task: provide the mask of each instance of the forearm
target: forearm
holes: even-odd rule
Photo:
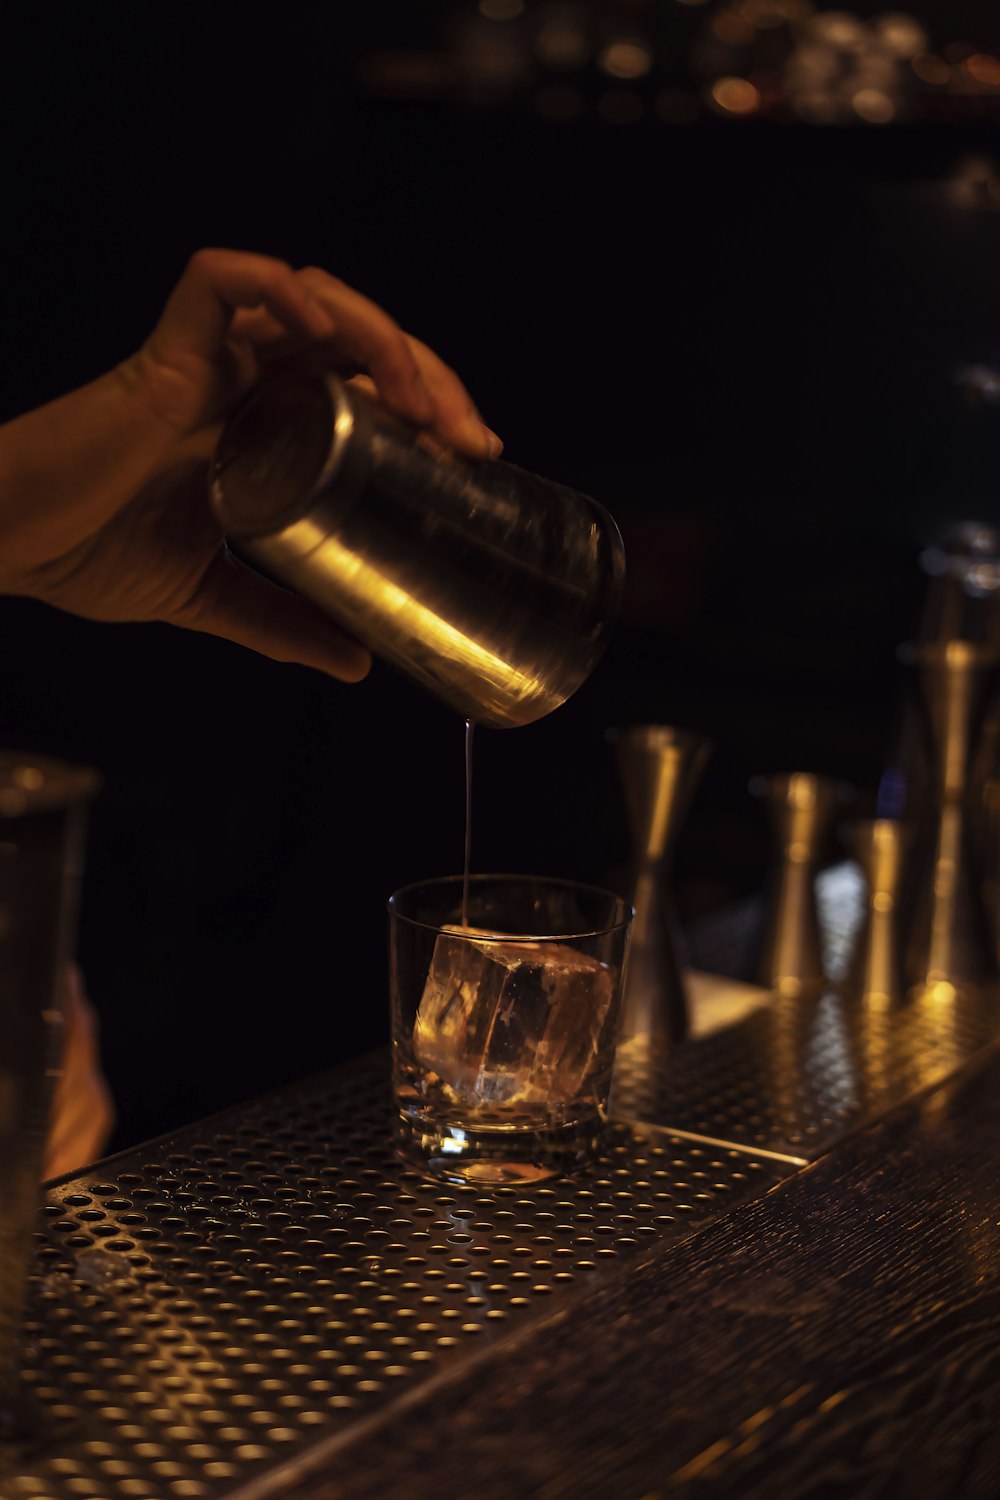
[[[0,427],[0,589],[16,591],[19,581],[50,558],[55,535],[65,551],[94,534],[183,449],[177,434],[139,400],[129,385],[127,365]]]

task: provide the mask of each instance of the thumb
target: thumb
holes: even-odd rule
[[[276,661],[306,665],[350,684],[362,680],[370,670],[371,654],[314,604],[265,580],[223,548],[216,553],[190,602],[171,619],[174,624],[227,639]]]

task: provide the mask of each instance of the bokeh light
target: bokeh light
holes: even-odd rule
[[[893,13],[878,18],[873,28],[878,39],[894,56],[904,59],[911,59],[926,51],[928,43],[926,31],[914,17],[903,13]]]
[[[965,158],[958,166],[951,182],[951,198],[959,207],[966,209],[996,211],[1000,208],[1000,176],[995,163],[988,157],[979,155]]]
[[[991,54],[976,53],[966,59],[963,65],[965,72],[978,83],[991,88],[1000,88],[1000,60]]]
[[[825,44],[844,51],[859,50],[865,46],[867,39],[867,29],[863,21],[846,11],[830,11],[813,17],[808,24],[808,31],[815,38]]]
[[[545,21],[538,29],[534,45],[536,54],[543,63],[552,68],[563,70],[574,70],[585,65],[590,53],[590,44],[585,30],[571,15],[557,16]]]
[[[739,115],[749,115],[758,110],[760,105],[760,92],[749,80],[738,77],[727,77],[718,80],[711,89],[711,97],[715,105],[724,112]]]
[[[616,78],[632,80],[645,76],[652,68],[653,56],[648,44],[639,40],[623,38],[615,41],[602,50],[598,59],[599,65],[603,71]]]
[[[940,87],[947,85],[951,79],[952,69],[943,59],[933,54],[925,53],[913,59],[911,65],[913,73],[923,82]]]
[[[947,36],[947,7],[936,13],[862,6],[852,0],[782,0],[492,0],[440,0],[453,13],[440,50],[424,49],[425,72],[407,74],[400,66],[400,54],[376,54],[365,62],[367,78],[382,95],[458,98],[481,109],[525,104],[549,120],[599,116],[612,122],[642,116],[677,123],[712,113],[734,119],[754,115],[776,122],[795,120],[824,125],[872,125],[994,117],[1000,89],[1000,47],[987,26],[969,40]],[[552,92],[560,76],[578,92]],[[620,100],[612,85],[629,85]],[[686,19],[683,11],[703,13]]]
[[[896,107],[889,95],[881,90],[869,87],[860,90],[852,96],[852,105],[859,117],[869,123],[878,124],[888,123],[896,114]]]

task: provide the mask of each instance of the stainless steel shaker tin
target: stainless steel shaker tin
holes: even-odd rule
[[[230,418],[217,444],[211,479],[212,508],[236,552],[319,605],[379,657],[401,669],[464,717],[497,728],[531,723],[558,707],[584,682],[598,660],[619,606],[624,577],[624,551],[612,518],[591,498],[502,462],[437,457],[418,441],[416,434],[327,370],[306,369],[282,373],[259,385]]]
[[[63,965],[72,951],[76,890],[82,850],[85,806],[100,784],[94,771],[4,749],[0,753],[0,1441],[15,1415],[22,1313],[33,1234],[37,1223],[39,1188],[62,1018],[60,998]]]

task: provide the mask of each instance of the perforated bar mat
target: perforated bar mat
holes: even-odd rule
[[[49,1191],[43,1214],[25,1332],[23,1431],[0,1445],[0,1498],[38,1500],[280,1495],[285,1479],[429,1380],[448,1378],[557,1310],[568,1316],[596,1283],[768,1189],[848,1132],[946,1076],[998,1038],[998,994],[987,990],[880,1016],[830,994],[810,1004],[772,1000],[743,1020],[667,1054],[630,1047],[616,1070],[614,1107],[653,1124],[610,1128],[601,1158],[587,1174],[530,1189],[444,1188],[404,1169],[394,1158],[387,1058],[366,1059],[118,1157]],[[858,914],[857,874],[844,867],[821,880],[820,907],[830,967],[843,963]],[[702,931],[695,960],[705,969],[733,973],[745,960],[755,915],[749,909],[738,918]]]
[[[849,1133],[951,1075],[1000,1037],[1000,990],[995,986],[971,987],[957,994],[944,987],[886,1010],[832,991],[811,999],[774,997],[739,1023],[668,1049],[638,1038],[618,1050],[611,1112],[622,1119],[656,1123],[687,1134],[784,1156],[793,1164],[813,1160]],[[817,903],[824,948],[824,971],[835,981],[847,972],[854,935],[862,915],[864,886],[859,870],[847,861],[822,873],[817,880]],[[701,925],[690,948],[699,968],[745,978],[761,916],[760,902],[752,902]]]
[[[668,1051],[639,1039],[620,1048],[611,1109],[620,1118],[666,1125],[685,1134],[784,1157],[793,1165],[815,1159],[842,1137],[951,1075],[999,1036],[1000,996],[991,991],[963,994],[958,1001],[929,998],[909,1006],[904,1014],[874,1015],[832,993],[810,1002],[776,999],[735,1026]]]
[[[111,1160],[98,1170],[49,1190],[27,1321],[24,1381],[33,1408],[31,1436],[0,1448],[0,1493],[5,1498],[229,1496],[273,1473],[279,1494],[281,1471],[309,1446],[385,1407],[400,1393],[464,1361],[572,1300],[652,1245],[677,1238],[780,1181],[790,1167],[748,1154],[615,1127],[591,1173],[527,1190],[441,1187],[403,1169],[393,1157],[387,1060],[377,1056]]]

